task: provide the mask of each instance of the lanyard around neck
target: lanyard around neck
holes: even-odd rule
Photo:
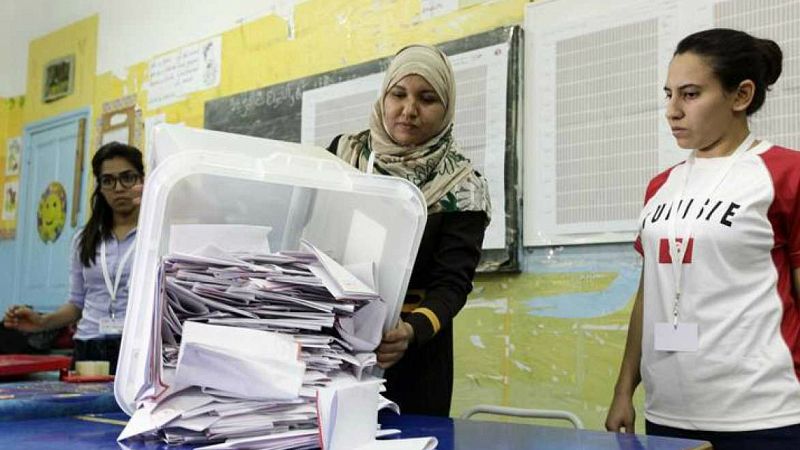
[[[686,221],[685,232],[680,242],[677,237],[678,206],[684,197],[691,173],[694,167],[696,158],[696,151],[693,151],[687,160],[680,185],[681,189],[677,191],[670,208],[676,208],[669,223],[669,250],[674,277],[675,293],[673,308],[673,326],[677,327],[679,308],[682,290],[682,280],[684,271],[683,262],[685,254],[690,245],[693,226],[697,219]],[[738,159],[753,145],[755,138],[751,133],[745,139],[728,159],[723,167],[718,171],[717,175],[709,185],[707,191],[697,200],[709,199],[721,184]]]
[[[113,284],[112,283],[107,263],[106,248],[106,244],[105,240],[101,240],[101,267],[106,287],[110,296],[109,311],[111,318],[115,319],[115,313],[114,309],[116,298],[124,267],[127,262],[130,258],[135,248],[135,239],[123,256],[117,267]]]

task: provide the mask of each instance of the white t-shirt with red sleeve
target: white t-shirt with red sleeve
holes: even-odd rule
[[[656,176],[649,184],[640,221],[640,233],[634,246],[643,255],[644,303],[641,372],[646,393],[645,416],[651,422],[672,427],[713,431],[747,431],[800,424],[800,301],[793,287],[792,272],[800,266],[800,153],[762,141],[739,158],[712,194],[707,193],[730,158],[696,158],[680,202],[674,206],[676,196],[682,189],[687,164],[680,164]],[[672,322],[675,287],[669,248],[669,225],[674,214],[678,214],[676,238],[685,236],[687,223],[694,221],[684,257],[682,291],[679,307],[679,322],[698,324],[699,349],[695,352],[656,351],[654,347],[655,323]]]

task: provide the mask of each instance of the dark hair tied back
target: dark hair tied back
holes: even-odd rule
[[[780,47],[772,40],[756,38],[742,31],[722,28],[716,28],[698,32],[684,38],[678,45],[675,54],[694,53],[706,59],[725,89],[729,91],[735,90],[742,81],[750,79],[755,85],[754,98],[746,111],[747,116],[759,111],[765,100],[766,92],[781,76],[783,55]]]

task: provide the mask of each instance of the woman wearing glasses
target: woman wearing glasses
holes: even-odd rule
[[[5,313],[4,326],[26,332],[32,332],[63,327],[78,320],[73,361],[109,361],[111,373],[115,373],[128,294],[128,283],[134,248],[139,210],[138,197],[142,190],[131,189],[144,181],[144,171],[141,152],[134,147],[114,142],[101,146],[92,160],[93,173],[97,182],[91,201],[92,207],[91,216],[85,227],[74,237],[71,261],[69,301],[51,314],[39,314],[26,307],[13,306]]]

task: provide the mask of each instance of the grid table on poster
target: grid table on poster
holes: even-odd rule
[[[789,0],[652,0],[628,0],[599,4],[585,0],[561,0],[527,5],[526,68],[525,171],[523,197],[525,201],[524,244],[537,246],[631,241],[635,237],[642,200],[648,181],[659,172],[683,160],[688,153],[677,148],[666,123],[662,88],[670,59],[678,41],[690,33],[713,27],[737,28],[778,42],[784,52],[783,73],[769,94],[763,109],[750,118],[755,136],[796,149],[800,148],[800,72],[800,2]],[[577,12],[567,15],[560,13],[565,10]]]

